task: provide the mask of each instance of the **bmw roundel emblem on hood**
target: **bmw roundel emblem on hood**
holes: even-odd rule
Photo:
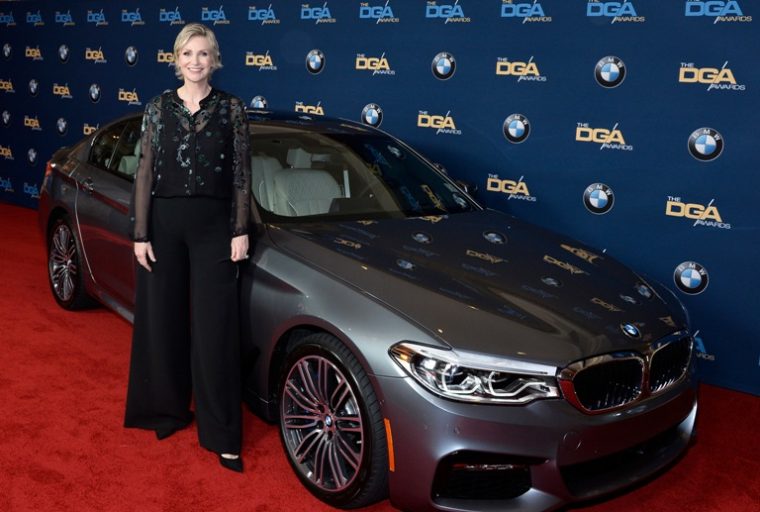
[[[621,329],[627,336],[631,338],[636,339],[640,338],[641,334],[639,330],[635,325],[628,323],[620,325]]]

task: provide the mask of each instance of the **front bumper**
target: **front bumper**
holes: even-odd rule
[[[537,401],[525,406],[503,406],[468,404],[444,400],[424,390],[410,378],[377,377],[377,383],[385,398],[384,413],[392,429],[394,468],[390,473],[390,497],[393,505],[403,510],[494,511],[549,511],[569,502],[600,496],[640,481],[670,464],[686,449],[693,434],[697,407],[697,385],[692,366],[685,379],[666,392],[622,410],[600,415],[585,415],[561,399]]]

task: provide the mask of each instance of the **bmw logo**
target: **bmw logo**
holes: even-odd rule
[[[691,155],[698,160],[703,161],[710,161],[716,159],[722,152],[724,144],[722,135],[716,130],[707,127],[703,127],[696,130],[691,134],[688,140],[688,148]]]
[[[250,103],[250,107],[256,109],[267,109],[268,103],[265,97],[260,95],[256,95],[258,96],[253,97]]]
[[[382,108],[378,105],[374,103],[370,103],[365,106],[362,111],[361,116],[361,121],[365,124],[374,127],[378,127],[382,123],[383,117],[383,112]]]
[[[400,259],[396,261],[397,266],[405,270],[413,270],[416,266],[411,262],[407,260]]]
[[[495,231],[487,231],[483,233],[483,237],[489,242],[498,245],[502,245],[506,243],[506,237],[502,234]]]
[[[28,84],[28,88],[31,95],[32,96],[37,96],[37,95],[39,91],[39,82],[35,79],[31,79]]]
[[[599,215],[608,213],[613,208],[614,202],[614,193],[606,184],[600,183],[594,183],[586,188],[584,192],[583,199],[584,205],[589,212]]]
[[[9,59],[11,55],[12,51],[12,46],[8,43],[4,43],[2,51],[4,58]]]
[[[551,277],[543,277],[541,280],[545,285],[558,288],[562,286],[561,282],[555,278]]]
[[[68,60],[70,55],[70,51],[69,47],[65,44],[59,45],[58,52],[59,59],[62,63],[66,63]]]
[[[504,135],[509,142],[516,144],[524,142],[528,137],[530,133],[530,123],[528,119],[521,114],[512,114],[506,118],[503,124],[503,131]]]
[[[706,270],[701,264],[691,261],[686,261],[677,266],[674,273],[674,282],[678,289],[687,294],[695,295],[701,293],[707,288],[709,281],[709,276]]]
[[[452,77],[456,70],[456,61],[453,55],[446,52],[440,52],[433,59],[431,67],[433,75],[440,80],[446,80]]]
[[[62,117],[57,120],[56,124],[57,130],[60,135],[64,135],[67,131],[68,125],[67,120]]]
[[[624,334],[631,338],[636,339],[640,338],[641,334],[639,329],[635,325],[628,323],[619,325]]]
[[[417,242],[419,243],[426,244],[430,244],[432,241],[432,237],[429,235],[425,233],[421,232],[417,232],[412,235],[412,239]]]
[[[307,54],[306,59],[306,67],[310,74],[318,74],[324,70],[325,64],[325,58],[324,53],[317,49],[313,49]]]
[[[642,283],[638,283],[635,287],[636,291],[643,297],[647,299],[650,299],[653,295],[652,290],[647,286]]]
[[[101,96],[101,89],[99,85],[97,83],[93,83],[89,88],[89,96],[91,100],[93,103],[97,103],[99,100]]]
[[[36,163],[37,157],[37,152],[35,148],[30,148],[27,153],[27,160],[30,165],[34,165]]]
[[[625,78],[626,74],[626,68],[624,62],[616,56],[606,56],[597,62],[594,73],[596,80],[602,87],[609,88],[614,88],[621,84]]]
[[[125,51],[124,55],[126,63],[130,66],[132,66],[136,64],[138,60],[138,50],[133,46],[129,46]]]
[[[4,126],[8,126],[10,122],[11,116],[10,112],[6,110],[5,109],[2,113],[2,121]]]

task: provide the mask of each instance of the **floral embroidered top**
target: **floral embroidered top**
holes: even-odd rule
[[[240,99],[218,89],[212,89],[208,96],[200,101],[200,108],[194,115],[187,109],[175,90],[167,91],[149,101],[143,116],[139,163],[136,171],[130,211],[132,226],[132,240],[139,242],[150,241],[150,212],[152,197],[185,197],[202,196],[231,200],[230,232],[232,237],[248,233],[251,209],[250,189],[251,179],[248,125],[243,104]]]

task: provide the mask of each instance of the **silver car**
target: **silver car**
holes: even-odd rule
[[[252,110],[249,114],[252,142],[253,192],[265,223],[257,228],[251,260],[241,265],[246,403],[263,418],[279,423],[283,447],[296,474],[313,495],[334,506],[354,509],[387,497],[399,509],[463,511],[548,510],[615,491],[659,472],[682,455],[693,435],[697,405],[694,349],[687,313],[670,290],[631,271],[610,256],[577,241],[477,204],[462,186],[402,142],[378,130],[351,121]],[[108,124],[74,146],[57,151],[48,165],[40,197],[39,220],[47,242],[50,285],[56,301],[67,309],[83,308],[93,297],[130,320],[133,307],[134,265],[126,218],[132,181],[139,156],[140,115],[133,115]]]

